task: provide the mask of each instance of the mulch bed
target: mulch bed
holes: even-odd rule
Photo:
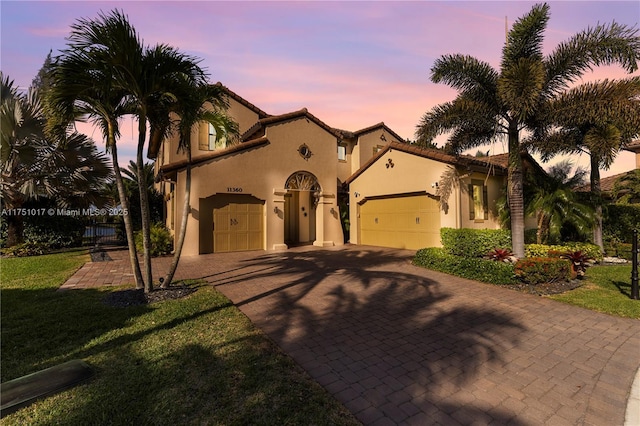
[[[144,293],[144,289],[130,289],[112,292],[107,295],[103,302],[108,305],[114,307],[125,307],[150,304],[173,299],[178,299],[189,295],[197,291],[198,288],[186,286],[176,286],[165,289],[158,288],[149,293]]]
[[[530,285],[522,283],[520,284],[508,285],[500,286],[507,288],[529,294],[540,295],[540,296],[558,294],[563,293],[580,287],[585,284],[583,280],[574,279],[574,280],[563,282],[546,283],[534,285]]]

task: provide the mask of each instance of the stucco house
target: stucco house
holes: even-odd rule
[[[187,255],[246,250],[278,250],[301,244],[312,244],[323,247],[345,244],[345,233],[341,219],[348,212],[351,224],[350,243],[407,248],[438,246],[440,226],[486,228],[497,228],[495,203],[504,187],[507,169],[486,159],[448,156],[440,151],[422,149],[406,143],[400,136],[382,122],[357,131],[336,130],[305,109],[272,116],[225,87],[229,102],[228,114],[239,124],[240,142],[227,146],[224,139],[217,144],[213,128],[205,122],[192,132],[192,167],[191,210],[183,253]],[[161,179],[159,186],[166,200],[166,226],[175,233],[181,220],[186,162],[185,155],[177,152],[177,139],[167,139],[156,149],[150,150],[149,156],[156,159],[156,167]],[[441,207],[437,184],[446,170],[456,170],[460,184]]]

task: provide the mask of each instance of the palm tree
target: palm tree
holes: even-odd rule
[[[617,63],[629,72],[637,71],[640,54],[640,39],[636,35],[637,31],[615,23],[588,28],[562,43],[550,55],[542,56],[543,35],[549,18],[549,5],[534,5],[530,12],[515,22],[509,33],[504,48],[499,72],[486,62],[461,54],[441,56],[431,69],[431,81],[445,83],[458,90],[459,94],[453,101],[438,105],[424,115],[419,124],[416,133],[418,143],[427,144],[440,134],[451,131],[447,146],[448,150],[455,153],[493,141],[502,135],[507,134],[509,157],[507,197],[510,211],[513,252],[520,257],[524,256],[524,220],[523,177],[520,134],[521,129],[536,132],[545,125],[544,119],[545,105],[560,94],[586,71],[597,65]]]
[[[583,84],[569,90],[548,103],[545,120],[551,130],[544,129],[530,140],[531,147],[540,152],[544,161],[556,154],[574,154],[587,153],[590,158],[590,182],[592,201],[595,207],[596,219],[594,230],[594,242],[603,249],[602,232],[602,197],[600,183],[600,168],[605,170],[610,167],[619,151],[636,137],[640,131],[640,76],[626,79],[616,80],[606,80]]]
[[[91,205],[103,205],[106,201],[100,189],[111,176],[111,168],[106,158],[99,153],[92,140],[81,134],[73,133],[63,138],[45,135],[44,128],[45,121],[38,91],[30,87],[26,95],[19,95],[10,78],[0,75],[2,98],[1,114],[2,132],[2,198],[5,208],[10,209],[20,208],[26,201],[42,198],[52,199],[61,207],[87,208]],[[8,225],[8,234],[7,245],[11,246],[22,242],[23,223],[21,215],[8,215],[7,219]]]
[[[612,192],[612,197],[616,202],[618,204],[623,204],[640,203],[640,169],[635,169],[628,172],[616,180]]]
[[[558,241],[560,237],[560,232],[564,224],[571,224],[580,234],[585,234],[587,229],[591,229],[594,222],[594,213],[592,208],[579,200],[576,194],[576,190],[582,183],[587,172],[579,167],[573,176],[569,176],[572,166],[570,161],[564,161],[551,167],[548,174],[534,177],[531,187],[532,191],[532,199],[526,206],[526,212],[537,217],[537,244],[547,244],[549,240]]]
[[[88,120],[101,129],[106,145],[106,149],[111,155],[117,189],[123,209],[130,211],[124,183],[118,160],[117,141],[120,136],[118,120],[131,112],[131,108],[127,92],[120,86],[116,84],[115,75],[123,70],[114,64],[125,62],[128,56],[137,56],[140,52],[135,34],[129,23],[121,19],[101,15],[103,22],[81,20],[73,25],[67,48],[54,61],[49,73],[49,88],[47,92],[48,132],[53,133],[64,133],[67,127],[77,120]],[[137,256],[131,216],[123,215],[131,265],[137,289],[143,288],[144,284]],[[113,54],[113,45],[120,46],[119,56]]]
[[[169,270],[162,283],[163,288],[168,287],[172,281],[178,266],[185,239],[190,209],[191,171],[191,140],[192,128],[202,122],[207,122],[214,127],[217,139],[225,138],[229,144],[236,141],[239,135],[237,124],[228,117],[224,110],[228,107],[224,94],[222,86],[218,85],[206,85],[192,86],[183,92],[185,96],[180,97],[179,102],[172,111],[179,116],[178,132],[179,136],[178,151],[186,152],[187,162],[185,174],[185,187],[183,208],[179,234],[177,240],[172,263]]]

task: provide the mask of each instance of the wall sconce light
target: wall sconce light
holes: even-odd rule
[[[274,208],[274,213],[277,214],[279,213],[279,210],[277,206],[275,207]]]
[[[389,167],[393,168],[394,167],[394,163],[393,163],[392,159],[389,158],[387,163],[385,164],[386,168],[391,168]]]
[[[335,209],[332,207],[331,206],[330,212],[332,215],[335,214]]]
[[[356,198],[360,196],[360,193],[359,192],[355,192],[354,195]]]
[[[433,182],[431,185],[432,188],[438,188],[439,186],[438,182]]]

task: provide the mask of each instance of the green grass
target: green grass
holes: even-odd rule
[[[640,301],[631,299],[631,265],[621,266],[594,266],[587,269],[586,279],[587,283],[582,287],[569,292],[548,297],[552,299],[593,310],[617,316],[640,319]]]
[[[1,314],[2,324],[1,347],[1,376],[5,381],[76,358],[84,359],[96,372],[94,379],[88,383],[39,401],[4,418],[2,423],[7,425],[170,424],[358,424],[351,414],[260,332],[228,299],[211,287],[198,282],[189,282],[199,290],[187,297],[146,306],[116,308],[105,305],[102,300],[113,288],[55,291],[88,257],[83,251],[37,257],[1,259]]]

